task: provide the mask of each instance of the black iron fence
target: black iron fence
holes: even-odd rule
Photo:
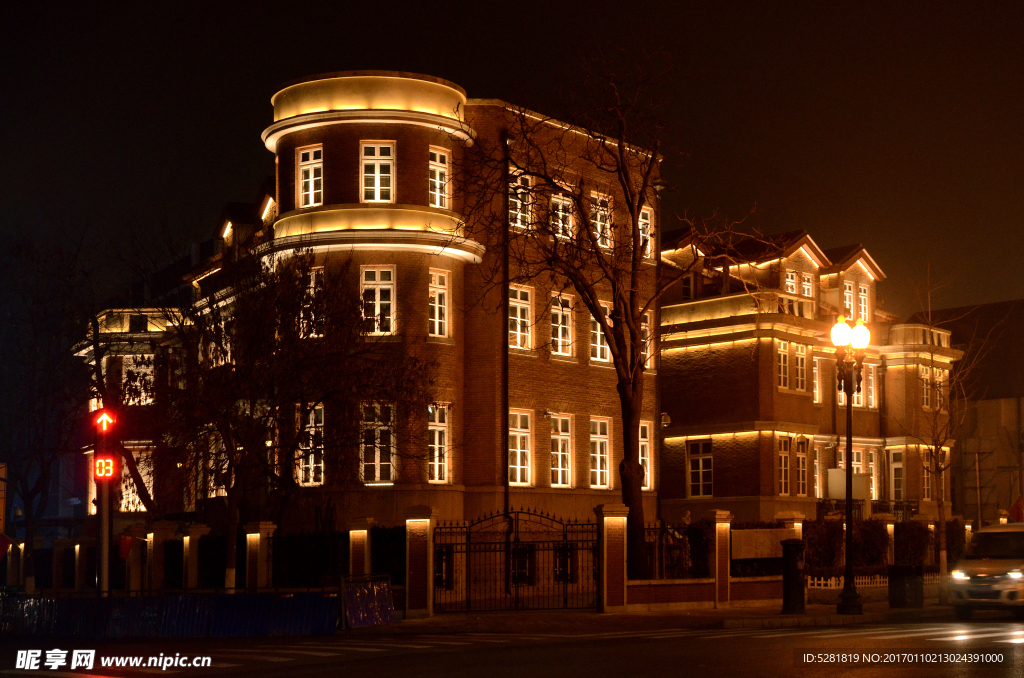
[[[919,502],[908,500],[895,501],[881,500],[871,500],[871,513],[890,513],[894,515],[897,522],[905,522],[919,513]],[[845,500],[837,499],[818,499],[817,504],[817,519],[821,519],[832,513],[838,513],[845,517]],[[854,514],[854,519],[859,520],[864,519],[864,500],[854,500],[853,504]]]
[[[652,579],[668,579],[701,578],[710,576],[709,553],[713,537],[711,523],[706,521],[679,526],[661,525],[648,525],[645,529],[645,538],[647,549],[648,576]]]
[[[434,608],[437,612],[536,609],[592,608],[598,605],[598,528],[594,522],[565,521],[527,510],[489,515],[472,522],[441,523],[434,530]]]

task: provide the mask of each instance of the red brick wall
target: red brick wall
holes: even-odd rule
[[[774,600],[783,598],[783,584],[781,579],[769,581],[745,581],[742,579],[733,579],[731,583],[731,600],[736,601],[759,600]]]
[[[680,582],[664,582],[657,581],[650,583],[629,583],[628,588],[628,604],[659,604],[689,602],[710,602],[715,600],[715,589],[713,583],[703,582],[698,583]]]

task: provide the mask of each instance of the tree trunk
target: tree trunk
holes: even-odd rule
[[[642,375],[631,384],[618,384],[623,423],[623,459],[619,466],[620,479],[622,486],[622,501],[629,509],[627,520],[627,570],[629,579],[649,579],[642,489],[644,476],[644,471],[639,459],[639,436],[640,410],[635,404],[642,401]]]
[[[24,514],[25,520],[25,541],[23,546],[21,567],[22,571],[22,578],[24,582],[25,592],[30,594],[35,593],[34,554],[34,538],[35,534],[34,517],[30,517],[30,510],[26,502]]]
[[[946,527],[946,520],[944,512],[944,498],[945,490],[943,480],[943,475],[940,471],[939,476],[939,496],[937,504],[939,515],[938,541],[939,551],[939,601],[941,605],[946,605],[948,600],[947,567],[947,550]]]

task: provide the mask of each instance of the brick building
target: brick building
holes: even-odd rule
[[[300,248],[311,250],[326,277],[346,270],[376,323],[373,334],[391,337],[439,365],[432,384],[434,404],[422,413],[423,438],[402,439],[384,418],[363,425],[374,437],[341,478],[314,452],[296,466],[304,522],[316,511],[335,511],[340,529],[356,518],[371,518],[384,525],[400,524],[408,507],[427,505],[437,508],[441,519],[473,519],[510,503],[574,519],[592,518],[595,505],[620,502],[617,467],[622,455],[622,425],[614,371],[609,368],[607,340],[563,283],[549,276],[529,278],[513,264],[508,283],[496,282],[492,272],[500,269],[501,241],[478,209],[467,208],[469,149],[502,148],[510,106],[502,101],[469,99],[460,86],[434,77],[394,72],[343,72],[307,78],[284,87],[272,97],[273,120],[261,137],[275,159],[276,175],[254,204],[229,206],[216,224],[216,253],[193,254],[189,271],[181,277],[200,297],[225,258]],[[103,315],[112,378],[159,342],[161,329],[143,308],[120,308]],[[582,222],[556,193],[521,202],[514,197],[521,178],[507,173],[488,201],[505,220],[519,220],[530,209],[537,219],[570,226]],[[656,505],[655,373],[645,378],[648,396],[641,415],[641,457],[648,471],[644,506],[653,517]],[[326,430],[335,425],[339,415],[324,404],[310,421]],[[592,204],[614,224],[618,206],[597,200]],[[653,206],[644,213],[648,237],[656,237],[656,215]],[[587,176],[586,164],[569,157],[566,169]],[[126,478],[124,510],[138,509]],[[142,434],[133,444],[141,451],[153,443]],[[653,283],[657,248],[645,269]],[[150,481],[159,488],[170,482],[157,476]],[[152,403],[136,402],[125,409],[152,407]],[[348,482],[358,466],[358,482]]]
[[[743,520],[774,520],[780,513],[797,512],[811,518],[829,508],[821,502],[841,491],[827,479],[846,463],[845,396],[836,389],[835,351],[828,334],[838,315],[864,320],[873,335],[864,360],[862,392],[853,399],[853,467],[864,479],[874,512],[937,515],[934,500],[942,490],[949,499],[948,470],[943,488],[933,487],[932,474],[926,473],[920,447],[927,444],[930,426],[946,418],[944,382],[960,352],[950,347],[949,332],[918,324],[901,324],[877,307],[876,286],[884,274],[861,244],[823,251],[804,230],[761,239],[747,239],[726,247],[705,247],[688,231],[662,242],[662,258],[690,271],[687,282],[663,299],[661,314],[661,396],[671,424],[663,430],[660,495],[663,519],[670,522],[686,516],[703,517],[709,509],[727,509]]]

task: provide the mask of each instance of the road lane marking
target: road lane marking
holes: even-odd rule
[[[853,636],[861,636],[880,639],[899,638],[933,634],[948,629],[948,626],[937,626],[925,629],[921,629],[911,632],[902,632],[894,633],[887,631],[871,630],[873,631],[847,632],[848,633],[838,632],[824,633],[817,637],[832,639]]]
[[[971,640],[981,638],[1016,635],[1014,636],[1024,637],[1024,630],[1018,630],[1014,631],[1000,631],[989,633],[959,634],[951,636],[928,638],[929,641],[950,641]]]

